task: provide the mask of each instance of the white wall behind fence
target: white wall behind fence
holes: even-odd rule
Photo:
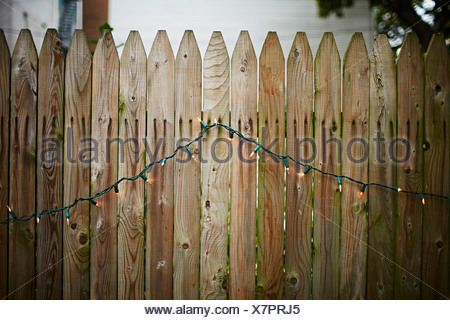
[[[324,32],[333,31],[342,58],[354,31],[359,31],[363,32],[368,50],[371,50],[375,31],[375,27],[373,11],[369,7],[369,0],[356,0],[354,7],[344,10],[344,18],[331,17],[324,19],[318,17],[318,11],[316,0],[171,0],[159,1],[137,0],[109,0],[109,20],[114,29],[113,34],[117,44],[125,42],[130,29],[139,30],[148,54],[157,30],[162,29],[167,30],[175,55],[185,28],[194,30],[201,54],[204,55],[212,32],[216,30],[222,31],[230,56],[238,37],[240,30],[248,30],[258,57],[268,31],[277,31],[285,56],[287,56],[297,31],[306,31],[314,55]]]

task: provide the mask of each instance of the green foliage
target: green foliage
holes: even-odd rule
[[[351,7],[355,1],[351,0],[316,0],[319,8],[319,16],[323,18],[327,17],[332,14],[336,14],[336,16],[340,17],[344,16],[342,11],[344,8]]]
[[[99,26],[99,33],[101,34],[104,32],[102,31],[108,30],[112,32],[114,29],[114,28],[110,26],[106,21],[103,25]],[[93,44],[97,44],[98,42],[98,40],[91,40],[90,43]],[[123,43],[120,44],[115,47],[118,48],[119,48],[123,46],[125,44]]]
[[[377,33],[386,33],[390,41],[391,46],[396,47],[401,44],[406,33],[410,31],[415,31],[418,35],[423,45],[427,46],[429,40],[433,32],[443,33],[448,44],[450,44],[450,21],[448,18],[450,15],[450,6],[447,0],[369,0],[370,6],[375,9],[376,23],[376,29]],[[343,9],[350,7],[354,4],[354,0],[316,0],[319,8],[318,15],[325,18],[333,14],[339,17],[343,17]]]
[[[108,30],[113,31],[113,29],[106,21],[104,24],[99,27],[99,31],[101,35],[102,34],[104,30]]]

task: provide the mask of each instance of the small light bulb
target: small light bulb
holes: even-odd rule
[[[425,199],[423,194],[420,194],[421,201],[424,206],[425,204]]]
[[[114,185],[115,194],[118,196],[119,196],[119,190],[117,185]]]
[[[193,160],[195,158],[194,154],[190,148],[188,147],[190,146],[187,146],[185,147],[187,151]]]
[[[202,120],[200,117],[197,117],[198,120],[202,126],[206,128],[207,126],[205,122],[203,121]]]
[[[70,215],[69,213],[69,209],[66,209],[66,220],[68,227],[70,223],[69,219]]]
[[[259,148],[260,150],[260,145],[257,145],[253,150],[250,155],[251,158],[256,152],[258,152]]]
[[[365,192],[366,185],[364,184],[361,189],[359,193],[359,195],[361,198],[364,194],[364,190]]]
[[[161,167],[164,167],[165,164],[167,159],[165,158],[164,157],[161,163]]]
[[[300,172],[299,175],[300,178],[302,178],[306,175],[305,174],[304,172]]]
[[[148,178],[144,175],[142,174],[143,173],[139,174],[139,177],[145,181],[145,182],[150,183]]]
[[[40,222],[40,215],[39,212],[36,216],[36,221],[38,225]]]
[[[342,185],[340,183],[339,188],[339,192],[342,192]]]
[[[284,163],[286,170],[286,171],[289,176],[289,163],[287,157],[284,158]]]
[[[215,118],[214,121],[214,122],[217,126],[218,123],[217,118]]]
[[[304,170],[303,174],[306,175],[312,168],[313,167],[309,166]]]
[[[14,212],[8,204],[7,206],[9,213],[13,219],[14,220],[18,219],[17,218]]]
[[[340,176],[338,176],[338,184],[339,192],[342,192],[342,181]]]
[[[400,192],[402,191],[402,188],[398,187],[400,188],[397,188],[397,191]]]

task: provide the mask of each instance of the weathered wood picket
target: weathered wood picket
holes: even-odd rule
[[[81,202],[72,208],[66,224],[66,212],[0,226],[0,298],[5,299],[440,299],[450,298],[450,200],[395,192],[399,189],[450,196],[450,135],[449,56],[443,35],[434,35],[427,50],[421,48],[416,34],[408,34],[396,60],[385,35],[378,35],[369,54],[362,33],[354,33],[342,62],[332,33],[325,33],[314,59],[305,33],[297,32],[289,53],[283,54],[277,34],[269,31],[258,60],[248,32],[242,30],[230,59],[222,34],[214,31],[202,61],[193,31],[186,31],[175,58],[166,32],[159,30],[147,58],[139,32],[131,30],[120,59],[111,32],[104,31],[92,56],[82,30],[75,31],[66,58],[55,29],[48,29],[38,57],[30,31],[22,29],[11,56],[2,31],[0,37],[0,222],[9,218],[8,204],[18,216],[69,205],[74,199],[96,194],[122,177],[137,175],[145,165],[169,155],[179,146],[197,137],[202,128],[199,118],[208,125],[216,121],[232,127],[277,153],[290,155],[307,166],[301,166],[260,151],[250,157],[255,146],[220,127],[216,127],[174,157],[153,166],[146,174],[147,180],[126,181],[93,202]],[[344,177],[391,186],[393,190],[372,186],[364,188]],[[309,165],[342,178],[307,169]]]

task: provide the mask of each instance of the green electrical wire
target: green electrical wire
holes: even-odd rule
[[[450,197],[439,194],[411,191],[392,186],[371,182],[365,183],[344,175],[339,175],[329,172],[327,172],[313,166],[298,161],[289,155],[284,155],[276,153],[268,149],[255,140],[246,137],[240,132],[226,125],[216,121],[209,126],[200,119],[203,129],[197,137],[186,144],[178,146],[171,155],[166,156],[145,166],[141,172],[134,176],[121,178],[111,185],[103,190],[89,197],[83,197],[77,198],[70,204],[64,207],[52,209],[45,209],[40,212],[21,216],[17,216],[12,209],[8,206],[10,216],[7,220],[0,222],[0,226],[6,225],[18,221],[26,221],[46,215],[65,211],[65,216],[68,221],[69,217],[69,210],[78,203],[83,201],[87,201],[96,206],[101,205],[93,199],[100,197],[113,189],[118,193],[118,185],[123,181],[134,181],[140,178],[149,183],[149,181],[145,174],[151,167],[158,163],[165,164],[167,160],[174,158],[178,151],[184,149],[193,157],[194,155],[189,146],[198,141],[206,134],[206,132],[216,126],[220,126],[229,131],[229,135],[231,140],[235,134],[240,138],[255,145],[256,145],[251,155],[256,154],[261,149],[265,152],[272,155],[277,158],[284,161],[284,164],[287,170],[289,167],[288,159],[305,168],[301,175],[306,175],[312,170],[321,174],[332,176],[338,179],[338,185],[341,186],[343,178],[354,183],[362,185],[360,193],[362,195],[367,187],[372,186],[383,188],[402,193],[420,196],[422,204],[425,204],[425,196],[434,197],[445,199],[450,201]]]

